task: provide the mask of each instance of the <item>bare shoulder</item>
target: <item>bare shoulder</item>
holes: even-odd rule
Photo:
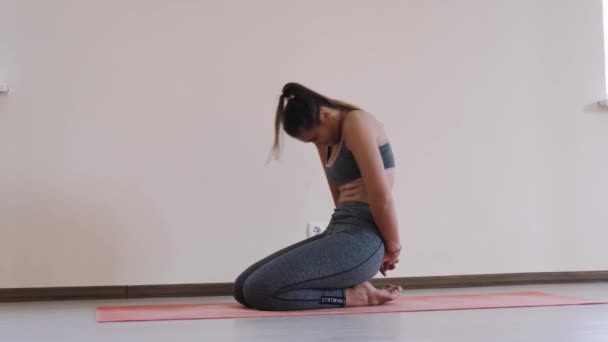
[[[361,110],[354,110],[350,112],[349,112],[348,116],[346,116],[344,124],[347,125],[370,124],[377,124],[377,120],[376,119],[371,113]]]
[[[383,132],[382,126],[371,113],[361,110],[352,110],[344,120],[343,132],[345,136],[345,141],[348,145],[349,136],[355,139],[361,139],[363,135],[376,140],[380,136],[384,135]]]

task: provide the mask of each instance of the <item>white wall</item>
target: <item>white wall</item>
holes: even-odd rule
[[[362,105],[386,123],[400,168],[395,193],[405,251],[399,268],[390,277],[511,272],[599,270],[608,268],[608,181],[608,115],[590,105],[604,96],[601,0],[516,0],[305,1],[154,1],[0,0],[0,77],[11,85],[11,94],[0,96],[0,287],[230,282],[250,263],[305,236],[305,223],[310,220],[328,220],[332,210],[329,192],[313,147],[287,139],[282,161],[264,166],[272,140],[273,111],[283,82],[300,81],[328,95]]]

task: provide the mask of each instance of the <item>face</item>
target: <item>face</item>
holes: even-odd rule
[[[329,111],[322,109],[320,113],[320,124],[308,130],[302,130],[297,137],[298,140],[307,143],[311,142],[317,145],[329,146],[337,144],[340,140],[339,131],[339,122],[336,122]]]

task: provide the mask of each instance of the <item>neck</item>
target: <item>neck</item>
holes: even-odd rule
[[[342,139],[342,133],[343,135],[342,129],[343,123],[348,113],[347,111],[339,110],[336,109],[335,120],[335,129],[336,135],[338,138],[336,143],[340,143]]]

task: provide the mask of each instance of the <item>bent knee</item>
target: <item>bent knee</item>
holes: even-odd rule
[[[246,300],[244,296],[244,290],[243,292],[244,283],[246,279],[242,273],[235,281],[233,285],[232,291],[234,299],[241,304],[246,307],[247,307],[251,308],[252,306]]]
[[[255,278],[249,278],[245,283],[242,289],[243,297],[246,302],[252,307],[259,310],[272,311],[277,310],[273,304],[274,300],[273,295],[273,289],[270,282],[263,280],[259,280]]]

